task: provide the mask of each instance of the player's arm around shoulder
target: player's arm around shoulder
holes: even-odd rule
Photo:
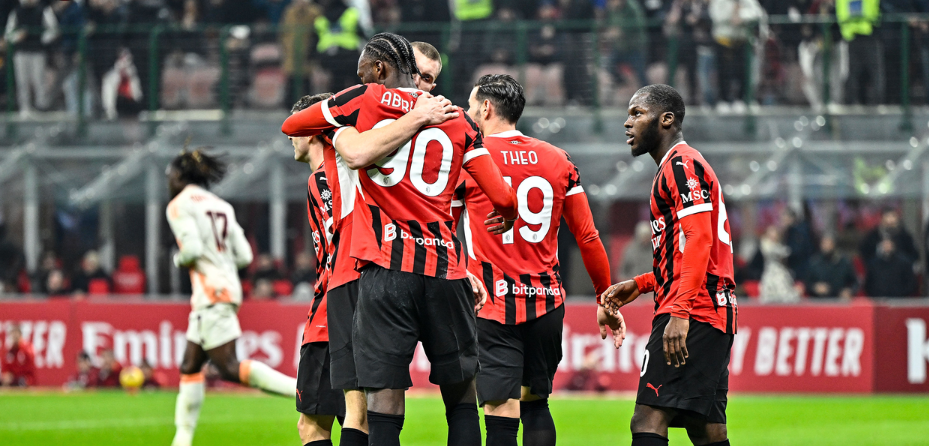
[[[339,130],[333,139],[333,145],[342,157],[348,167],[355,169],[363,168],[377,162],[411,140],[416,133],[423,127],[431,125],[436,125],[459,116],[459,109],[443,96],[434,96],[424,93],[417,100],[413,109],[396,120],[384,126],[360,132],[356,128],[348,127]]]

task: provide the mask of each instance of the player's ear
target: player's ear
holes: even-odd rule
[[[485,99],[482,104],[481,111],[481,118],[484,120],[491,118],[493,114],[492,107],[493,105],[489,99]]]
[[[671,112],[665,112],[660,116],[662,127],[669,128],[673,126],[675,121],[675,115]]]

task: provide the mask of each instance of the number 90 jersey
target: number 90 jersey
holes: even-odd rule
[[[724,332],[734,335],[737,327],[737,307],[734,293],[733,260],[730,232],[725,205],[718,179],[715,173],[699,152],[682,141],[670,149],[661,162],[652,186],[650,201],[653,256],[653,270],[655,278],[655,314],[672,313],[678,296],[686,238],[681,228],[680,219],[703,212],[709,212],[711,217],[712,241],[705,280],[696,297],[689,315],[695,320],[707,323]]]
[[[168,204],[166,211],[168,221],[177,241],[180,251],[175,258],[175,265],[192,263],[190,267],[192,290],[191,303],[194,311],[218,303],[228,303],[238,306],[242,301],[242,290],[237,271],[252,262],[251,249],[242,229],[236,221],[234,210],[230,204],[207,190],[195,185],[189,185]]]
[[[460,116],[435,126],[428,126],[419,130],[409,142],[374,165],[357,171],[361,198],[355,201],[355,218],[352,233],[351,256],[363,263],[372,262],[384,268],[452,280],[466,277],[465,264],[462,260],[462,245],[454,235],[450,208],[453,194],[463,167],[473,159],[489,153],[483,147],[480,133],[464,112]],[[387,125],[413,109],[420,90],[405,88],[390,89],[378,84],[367,84],[346,89],[321,104],[321,109],[328,122],[335,127],[351,126],[362,132]],[[331,144],[335,145],[341,130],[335,130]]]

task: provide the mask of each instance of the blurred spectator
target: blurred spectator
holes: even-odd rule
[[[636,88],[647,83],[645,71],[646,29],[645,15],[643,9],[638,0],[606,0],[605,23],[606,29],[601,37],[610,43],[607,58],[610,70],[616,81],[621,83],[627,77],[622,73],[627,66],[635,76],[635,80],[632,84]]]
[[[155,389],[163,387],[166,381],[163,373],[154,370],[147,360],[143,359],[139,367],[142,372],[144,377],[143,388]]]
[[[120,387],[119,377],[122,367],[116,360],[112,350],[108,349],[101,352],[101,365],[99,369],[98,380],[98,387]]]
[[[19,324],[13,323],[8,326],[4,353],[0,362],[0,384],[7,386],[28,387],[36,384],[35,379],[35,356],[32,344],[23,338]]]
[[[666,18],[667,32],[677,37],[678,48],[677,53],[679,61],[686,71],[686,76],[690,98],[690,103],[708,106],[715,105],[715,96],[712,76],[715,69],[715,59],[714,42],[712,36],[712,21],[709,15],[709,0],[676,0]]]
[[[760,302],[767,303],[791,303],[800,301],[800,295],[794,284],[794,279],[789,270],[784,264],[785,259],[790,255],[790,249],[781,243],[781,235],[776,227],[770,226],[761,237],[759,249],[764,259],[764,268],[760,281]]]
[[[256,281],[263,279],[271,281],[277,280],[283,277],[276,265],[274,260],[270,254],[266,253],[260,253],[257,259],[255,270],[251,278]]]
[[[319,55],[320,66],[325,67],[329,72],[330,77],[329,86],[330,91],[337,92],[358,83],[357,64],[361,49],[366,40],[361,36],[360,23],[360,13],[357,8],[349,7],[341,0],[318,0],[324,14],[315,18],[314,27],[318,39],[317,48]]]
[[[296,255],[295,259],[294,270],[291,276],[291,282],[295,285],[303,283],[315,284],[316,279],[315,262],[315,257],[305,252],[301,252]]]
[[[62,33],[60,44],[60,52],[56,54],[60,59],[57,64],[60,68],[59,78],[65,101],[65,109],[74,116],[78,113],[79,91],[79,54],[77,53],[80,33],[85,25],[85,8],[83,3],[75,1],[59,1],[52,3],[52,7],[56,14]],[[88,80],[89,72],[85,67],[85,75],[83,104],[85,116],[92,116],[93,110],[93,93]]]
[[[254,287],[249,297],[253,300],[266,300],[273,299],[275,296],[273,282],[267,279],[256,279],[254,283]]]
[[[917,285],[916,276],[913,270],[913,264],[911,260],[896,249],[895,242],[890,238],[885,238],[878,244],[877,253],[867,265],[867,272],[865,282],[865,293],[870,297],[909,297],[915,294]]]
[[[122,44],[123,29],[126,24],[126,11],[117,0],[88,0],[85,16],[86,20],[85,31],[87,38],[87,55],[92,53],[93,57],[88,57],[88,64],[92,75],[88,80],[98,92],[101,87],[103,76],[115,66],[119,53],[119,49]]]
[[[32,98],[34,93],[35,107],[43,111],[49,107],[49,97],[46,82],[46,48],[58,35],[58,22],[52,9],[39,0],[19,0],[19,5],[12,10],[6,22],[5,39],[16,47],[13,59],[17,89],[17,99],[21,116],[28,116],[33,110]]]
[[[717,54],[720,102],[718,104],[720,111],[744,112],[745,108],[744,97],[750,85],[746,85],[747,52],[752,50],[751,41],[758,22],[764,19],[765,13],[756,0],[710,0],[709,14],[713,22],[713,36],[717,44]]]
[[[17,282],[19,275],[23,270],[24,264],[24,257],[22,251],[11,241],[6,237],[7,227],[5,223],[0,222],[0,293],[16,292],[17,288]]]
[[[873,229],[866,234],[859,246],[859,251],[863,261],[866,265],[870,263],[878,253],[879,245],[881,241],[890,239],[894,242],[895,250],[897,252],[909,261],[911,265],[918,260],[919,254],[913,238],[901,223],[899,213],[893,208],[889,208],[882,209],[881,218],[881,222]]]
[[[56,268],[49,271],[45,279],[43,291],[50,297],[63,297],[68,294],[70,290],[66,279],[62,270]]]
[[[75,373],[69,377],[65,385],[65,389],[78,390],[96,387],[100,372],[93,364],[89,355],[82,350],[77,356]]]
[[[249,24],[255,21],[255,19],[260,14],[251,1],[245,0],[206,0],[206,4],[204,8],[204,22],[210,24]]]
[[[836,15],[842,36],[848,42],[849,64],[849,73],[845,88],[845,99],[851,104],[863,104],[872,105],[884,103],[885,73],[883,50],[883,45],[875,29],[880,17],[880,0],[835,0]]]
[[[790,270],[794,277],[801,277],[806,270],[807,264],[811,255],[815,252],[814,244],[808,220],[801,217],[794,209],[787,208],[782,211],[781,218],[781,226],[783,233],[783,240],[784,244],[789,250],[789,255],[785,263]]]
[[[527,39],[527,63],[524,68],[525,72],[525,80],[524,85],[527,105],[540,105],[555,106],[563,104],[565,93],[562,86],[564,74],[563,56],[562,52],[563,34],[557,26],[558,10],[552,5],[544,5],[538,9],[538,19],[544,24],[536,31],[530,32]]]
[[[828,62],[829,74],[829,100],[831,104],[843,102],[845,81],[848,76],[848,45],[844,40],[837,24],[828,24],[829,30],[828,40],[823,31],[823,25],[817,24],[804,24],[800,26],[802,40],[799,45],[798,50],[799,65],[804,76],[803,92],[811,106],[816,110],[820,110],[828,104],[823,103],[824,84],[823,64]],[[833,0],[813,0],[809,10],[805,12],[816,17],[821,20],[832,20],[835,14],[835,6]]]
[[[420,0],[403,0],[398,2],[400,7],[400,17],[404,23],[412,23],[431,22],[448,23],[451,18],[451,13],[448,1]],[[441,32],[437,31],[411,31],[403,34],[411,41],[423,41],[434,45],[440,47]]]
[[[60,261],[55,253],[51,251],[44,251],[37,270],[32,275],[31,280],[32,282],[31,289],[36,292],[46,292],[48,275],[52,271],[60,268]]]
[[[321,14],[321,9],[310,0],[293,0],[283,13],[283,18],[281,22],[280,39],[283,55],[282,70],[286,77],[285,95],[284,100],[285,104],[291,104],[304,92],[311,91],[312,60],[315,53],[313,46],[316,40],[316,36],[314,32],[314,23]]]
[[[453,0],[452,6],[454,6],[453,13],[456,19],[463,22],[487,19],[494,13],[494,4],[493,0]]]
[[[101,267],[98,253],[93,250],[86,252],[82,260],[80,269],[72,276],[71,287],[73,292],[84,293],[89,293],[93,287],[91,294],[107,294],[111,288],[111,280],[109,276]]]
[[[620,269],[617,276],[622,281],[653,270],[653,252],[651,238],[651,227],[649,222],[643,221],[636,224],[634,233],[634,237],[626,246],[623,251]]]
[[[591,88],[591,80],[590,63],[592,56],[589,50],[590,44],[586,35],[587,30],[567,29],[564,33],[562,57],[564,66],[569,68],[569,74],[562,77],[566,99],[569,105],[589,105],[593,100]],[[595,18],[595,9],[593,3],[589,0],[557,0],[560,20],[591,20]]]
[[[273,25],[278,24],[281,20],[287,7],[292,3],[291,0],[252,0],[253,3],[261,18],[265,19],[269,23]]]
[[[141,81],[131,52],[124,48],[119,51],[119,55],[113,67],[101,77],[101,102],[107,119],[113,120],[120,116],[135,116],[144,108],[142,104],[143,93],[141,87]]]
[[[847,257],[839,253],[836,249],[834,235],[826,234],[820,239],[820,252],[814,255],[809,262],[805,284],[807,293],[810,297],[825,298],[840,297],[844,299],[850,299],[858,290],[858,280],[851,262]]]

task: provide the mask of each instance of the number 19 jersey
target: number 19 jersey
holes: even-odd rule
[[[684,250],[687,242],[680,223],[681,218],[707,211],[711,217],[712,241],[705,279],[693,302],[690,317],[698,321],[707,323],[728,334],[734,334],[737,329],[738,310],[734,293],[733,260],[730,232],[725,205],[717,176],[699,152],[682,141],[670,149],[661,162],[652,186],[650,201],[653,255],[653,269],[655,280],[655,314],[674,313],[677,309]]]
[[[506,180],[516,190],[519,209],[519,216],[512,229],[501,236],[488,233],[483,221],[493,209],[487,197],[469,176],[465,175],[456,190],[454,206],[464,206],[461,216],[470,261],[468,267],[469,271],[484,282],[490,297],[478,316],[508,325],[519,324],[533,320],[561,306],[565,297],[558,260],[558,232],[567,197],[583,193],[579,171],[566,152],[545,142],[524,135],[516,129],[484,137],[485,146]]]

